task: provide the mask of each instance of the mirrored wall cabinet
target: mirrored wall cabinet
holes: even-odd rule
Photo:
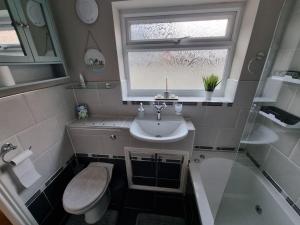
[[[40,87],[43,81],[52,81],[65,80],[67,75],[60,46],[49,6],[47,0],[0,0],[0,97],[23,90],[38,83]]]

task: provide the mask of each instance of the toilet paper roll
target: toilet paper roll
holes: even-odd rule
[[[14,166],[18,165],[26,159],[27,159],[33,154],[32,151],[28,150],[26,150],[21,153],[17,155],[13,158],[11,160],[11,164]]]
[[[34,166],[29,157],[32,155],[32,151],[28,150],[26,150],[19,154],[13,158],[12,158],[11,162],[12,168],[13,173],[14,173],[22,185],[26,188],[28,188],[34,184],[41,176],[36,170]]]
[[[14,86],[16,84],[12,75],[9,67],[7,66],[0,66],[0,86]]]

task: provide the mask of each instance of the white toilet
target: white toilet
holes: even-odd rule
[[[86,223],[91,224],[95,223],[100,220],[105,213],[109,205],[111,197],[108,188],[112,175],[113,165],[108,163],[94,162],[96,163],[91,163],[83,170],[72,179],[66,188],[63,195],[63,206],[66,212],[72,214],[79,215],[84,214]]]

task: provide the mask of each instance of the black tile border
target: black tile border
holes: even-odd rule
[[[287,202],[298,215],[300,216],[300,209],[295,203],[284,191],[276,182],[265,170],[262,170],[261,172],[263,175],[278,192]],[[247,152],[246,154],[252,163],[257,167],[256,163],[257,164],[259,165],[258,169],[260,166],[254,158]]]
[[[223,103],[221,102],[204,102],[203,101],[202,106],[223,106]]]
[[[215,148],[211,146],[194,146],[194,149],[207,150],[212,150]]]
[[[78,157],[89,157],[89,154],[81,153],[76,153],[75,155],[76,159]]]
[[[150,105],[150,102],[146,101],[131,101],[131,104],[134,105],[140,105],[141,102],[143,105]]]
[[[30,206],[39,195],[43,193],[41,192],[43,191],[39,190],[36,192],[35,193],[25,204],[26,207]]]
[[[236,148],[234,147],[218,147],[215,149],[222,151],[228,151],[232,152],[236,150]]]
[[[62,173],[66,167],[70,164],[76,159],[75,154],[65,163],[65,165],[60,168],[56,171],[54,175],[53,175],[44,183],[43,188],[38,189],[33,195],[33,196],[29,198],[30,199],[25,202],[25,206],[27,207],[41,194],[43,194],[44,190]]]
[[[121,159],[125,160],[125,156],[113,156],[113,159]]]
[[[103,158],[107,159],[110,158],[110,155],[106,154],[91,154],[91,156],[89,157],[96,158]],[[88,157],[90,156],[85,156]],[[81,157],[80,155],[79,157]]]
[[[282,189],[281,188],[272,178],[264,169],[262,172],[262,173],[265,177],[276,189],[279,193],[283,193]]]
[[[50,185],[55,178],[64,170],[64,167],[61,167],[59,170],[46,181],[45,184],[46,187]]]
[[[179,102],[184,105],[182,106],[196,106],[199,104],[196,102]]]
[[[233,147],[229,147],[217,146],[216,148],[212,146],[199,146],[195,145],[194,147],[194,151],[205,151],[218,152],[222,151],[227,152],[244,152],[244,149],[241,149],[237,150],[237,148]]]
[[[246,155],[252,162],[257,168],[260,168],[260,165],[247,151]]]

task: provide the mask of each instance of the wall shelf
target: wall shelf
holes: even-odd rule
[[[295,79],[291,77],[293,76],[289,76],[285,75],[286,76],[272,76],[272,79],[281,81],[286,83],[295,84],[300,84],[300,79]]]
[[[258,125],[260,126],[254,128],[250,135],[244,140],[241,140],[241,143],[245,144],[260,145],[265,144],[269,144],[277,141],[278,139],[278,135],[271,129],[265,126],[261,125]]]
[[[276,99],[268,97],[255,97],[254,99],[254,103],[275,103],[276,101]]]
[[[259,114],[268,119],[281,126],[285,128],[292,129],[299,129],[300,127],[300,119],[297,117],[293,115],[275,107],[263,106],[259,112]]]
[[[105,82],[87,82],[85,86],[81,86],[79,83],[75,83],[68,86],[67,89],[112,89],[116,87],[119,83],[118,81],[109,81]]]

